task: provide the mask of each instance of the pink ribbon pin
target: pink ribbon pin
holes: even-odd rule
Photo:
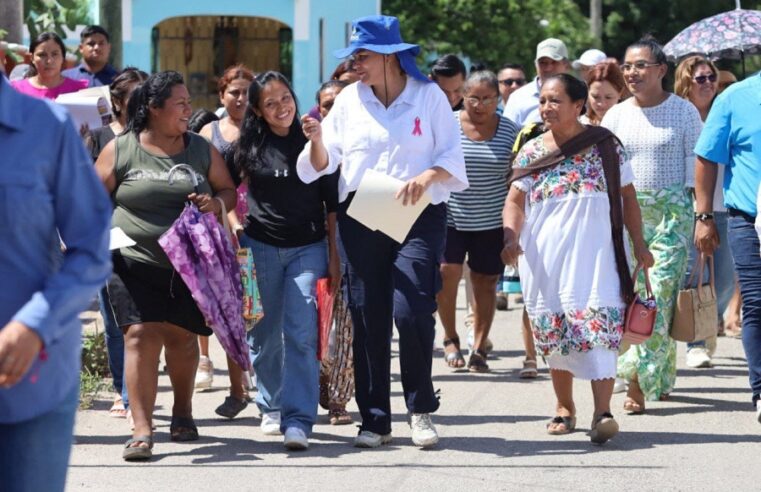
[[[422,136],[422,131],[420,125],[421,122],[419,117],[416,117],[414,121],[414,128],[412,132],[413,137],[414,136]]]

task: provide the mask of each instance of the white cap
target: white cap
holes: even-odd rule
[[[557,61],[568,59],[568,51],[566,46],[563,41],[555,38],[549,38],[544,40],[537,45],[537,49],[535,61],[538,61],[540,58],[547,57]]]
[[[588,67],[592,67],[598,64],[606,61],[608,57],[605,53],[597,49],[589,49],[582,54],[580,58],[572,63],[573,68],[576,70],[580,69],[583,66]]]

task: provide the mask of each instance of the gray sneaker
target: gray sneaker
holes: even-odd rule
[[[289,427],[285,430],[284,437],[284,446],[290,450],[306,450],[309,446],[308,439],[305,433],[302,429],[295,427]]]
[[[385,434],[379,434],[365,430],[361,430],[359,434],[355,437],[354,446],[360,448],[377,448],[383,444],[387,444],[392,441],[392,437],[391,433]]]
[[[412,430],[412,440],[415,445],[424,448],[433,446],[438,443],[439,438],[436,430],[431,420],[430,414],[412,414],[411,417],[410,426]]]

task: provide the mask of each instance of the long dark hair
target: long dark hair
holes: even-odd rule
[[[121,111],[126,110],[123,103],[133,85],[143,83],[148,77],[147,73],[134,67],[127,67],[113,80],[109,88],[110,95],[114,116],[118,119],[121,115]],[[116,102],[122,109],[117,109]]]
[[[294,92],[287,78],[279,72],[273,71],[267,71],[255,77],[248,90],[248,104],[240,131],[240,136],[234,147],[232,154],[234,170],[250,176],[257,170],[268,165],[260,159],[272,134],[272,130],[263,117],[256,114],[254,108],[258,109],[262,92],[266,84],[275,81],[279,82],[286,86],[293,98],[296,108],[296,112],[290,131],[300,131],[300,121],[298,113],[298,103]]]
[[[58,34],[51,32],[43,32],[37,36],[34,40],[32,40],[29,47],[29,51],[34,61],[34,50],[41,44],[48,41],[53,41],[60,47],[62,60],[61,71],[63,70],[66,62],[66,54],[67,52],[63,41]],[[27,78],[37,75],[37,71],[33,61],[31,62],[27,75]]]
[[[151,75],[141,84],[134,90],[129,100],[127,110],[128,118],[125,132],[132,132],[137,135],[148,127],[150,116],[149,107],[162,108],[171,95],[173,87],[177,85],[184,85],[184,80],[181,74],[175,71],[164,71]]]

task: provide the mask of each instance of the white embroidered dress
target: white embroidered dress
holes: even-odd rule
[[[551,369],[571,371],[577,378],[593,380],[615,377],[618,350],[622,335],[625,307],[621,297],[612,239],[609,202],[600,153],[594,146],[548,170],[541,171],[514,182],[513,186],[526,193],[526,219],[521,233],[520,244],[524,254],[520,257],[519,266],[522,289],[538,352],[547,357]],[[516,157],[514,165],[522,167],[548,153],[542,135],[525,144]],[[622,149],[617,147],[621,165],[621,187],[631,184],[634,178],[631,168],[623,157]]]

